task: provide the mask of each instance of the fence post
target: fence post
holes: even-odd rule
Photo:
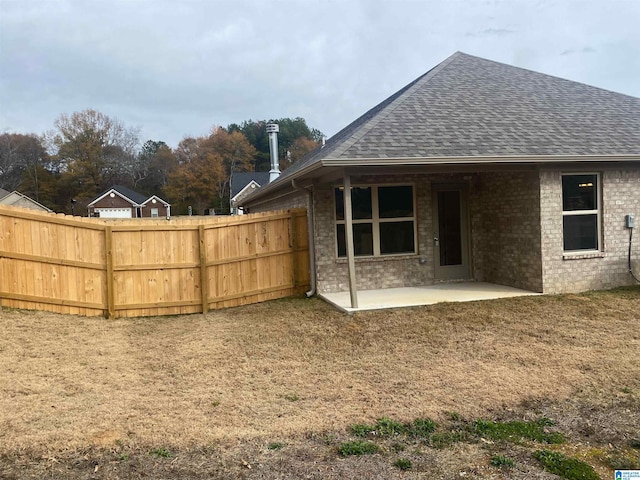
[[[299,283],[298,252],[298,238],[297,217],[296,212],[292,210],[290,220],[290,224],[291,240],[290,244],[292,248],[292,264],[293,272],[292,270],[293,280],[293,288],[297,287]]]
[[[115,314],[114,278],[114,272],[112,244],[112,226],[105,226],[105,242],[106,264],[107,309],[107,318],[114,318]]]
[[[204,226],[202,224],[198,226],[199,245],[200,267],[200,283],[201,291],[202,313],[207,313],[209,308],[208,299],[208,280],[206,258],[205,231]]]

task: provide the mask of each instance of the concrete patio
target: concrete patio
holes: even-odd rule
[[[444,283],[421,287],[409,287],[358,291],[358,308],[351,308],[350,292],[327,293],[319,295],[324,300],[345,312],[350,313],[358,311],[429,305],[444,302],[463,302],[532,295],[541,295],[538,293],[505,286],[482,282],[460,282],[458,283]]]

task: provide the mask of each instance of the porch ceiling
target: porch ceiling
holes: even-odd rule
[[[350,292],[327,293],[318,295],[322,298],[344,312],[351,313],[359,311],[427,305],[445,302],[463,302],[532,295],[539,295],[538,293],[500,285],[483,282],[462,282],[458,283],[445,283],[421,287],[410,287],[357,291],[359,308],[351,308]]]

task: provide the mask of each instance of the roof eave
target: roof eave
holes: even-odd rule
[[[636,161],[640,160],[640,152],[636,154],[586,155],[537,155],[481,156],[453,156],[431,157],[418,157],[370,158],[357,158],[323,159],[320,163],[326,167],[341,167],[396,166],[459,164],[482,164],[493,163],[497,164],[516,163],[539,163],[543,164],[554,163],[593,162],[613,162]]]
[[[340,167],[344,168],[361,167],[390,166],[451,165],[514,164],[542,164],[592,162],[621,162],[640,161],[640,152],[636,154],[586,155],[545,155],[463,156],[417,157],[369,158],[324,158],[286,177],[287,181],[281,180],[266,185],[243,200],[243,204],[250,205],[259,201],[275,192],[287,188],[294,190],[291,181],[300,179],[313,173],[325,167]]]
[[[243,203],[249,204],[260,199],[269,194],[288,187],[292,189],[291,181],[299,179],[323,167],[322,161],[311,164],[304,168],[289,175],[283,174],[287,177],[282,177],[266,185],[261,187],[260,189],[255,192],[250,194],[247,198],[243,199]]]

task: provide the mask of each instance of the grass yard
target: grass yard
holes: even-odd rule
[[[114,479],[119,478],[288,478],[553,479],[554,464],[570,458],[603,479],[613,478],[613,468],[640,468],[640,287],[573,295],[525,297],[343,315],[317,299],[290,299],[191,316],[109,320],[0,309],[0,478]]]

